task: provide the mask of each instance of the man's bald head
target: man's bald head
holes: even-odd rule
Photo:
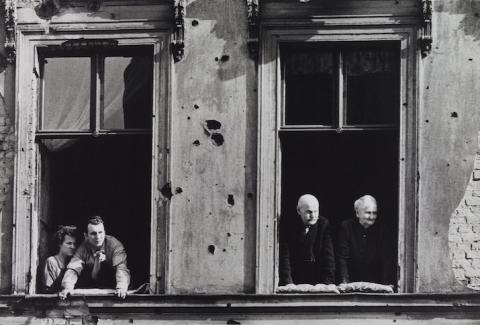
[[[315,196],[308,194],[304,194],[298,199],[297,208],[297,212],[301,218],[303,223],[307,226],[311,226],[315,225],[318,220],[319,210],[319,203]]]

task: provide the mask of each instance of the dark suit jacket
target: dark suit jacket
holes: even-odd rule
[[[337,269],[339,273],[339,281],[344,283],[360,281],[388,284],[393,283],[393,267],[392,263],[394,255],[391,248],[391,244],[386,240],[385,233],[381,226],[378,222],[366,229],[359,223],[357,218],[343,221],[338,235],[336,251]]]
[[[310,228],[307,234],[305,234],[305,227],[301,221],[300,217],[296,216],[295,222],[287,225],[283,224],[280,240],[279,278],[279,285],[284,285],[292,283],[297,284],[317,284],[319,283],[330,284],[334,282],[335,266],[333,246],[331,238],[329,222],[326,218],[320,216],[318,222]]]

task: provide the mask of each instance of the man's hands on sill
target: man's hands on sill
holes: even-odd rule
[[[384,285],[376,283],[362,282],[353,282],[351,283],[343,283],[337,286],[333,284],[328,285],[324,284],[318,284],[314,285],[306,284],[290,284],[283,286],[279,286],[276,292],[279,293],[338,293],[360,292],[381,293],[393,293],[393,286],[389,285]]]
[[[122,299],[126,299],[125,298],[127,295],[127,291],[126,289],[118,288],[117,288],[115,292],[116,296]]]
[[[73,289],[66,289],[66,288],[61,291],[60,291],[58,295],[61,300],[65,300],[68,296],[72,295],[73,291]]]
[[[97,289],[64,289],[60,291],[58,295],[61,300],[65,300],[68,296],[77,295],[113,295],[121,299],[125,299],[127,295],[132,294],[138,293],[138,290],[128,290],[120,288],[115,289]]]

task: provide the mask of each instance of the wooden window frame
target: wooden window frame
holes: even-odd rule
[[[333,55],[334,67],[333,77],[335,81],[335,95],[333,99],[334,105],[332,112],[333,117],[331,125],[323,124],[287,124],[286,119],[286,112],[285,103],[283,103],[281,111],[281,120],[280,131],[330,131],[334,130],[340,132],[347,130],[392,130],[397,129],[397,122],[391,123],[353,124],[347,124],[347,117],[348,112],[347,103],[347,87],[345,85],[345,79],[347,75],[344,70],[344,66],[343,62],[345,52],[352,49],[356,49],[369,48],[362,44],[364,46],[355,47],[353,42],[341,42],[348,44],[345,46],[333,46],[329,43],[329,47]],[[280,86],[282,90],[282,101],[286,95],[285,88],[286,84],[285,80],[283,79]],[[285,78],[285,65],[281,66],[283,78]],[[377,48],[382,49],[381,44],[378,44]],[[296,43],[292,43],[293,49]]]
[[[37,48],[40,53],[43,49],[43,53],[38,55],[41,59],[60,58],[89,58],[91,74],[90,77],[90,112],[89,125],[88,129],[83,130],[55,129],[49,129],[44,127],[45,103],[42,103],[43,93],[45,86],[45,80],[43,79],[42,72],[40,72],[40,99],[38,116],[39,118],[36,138],[63,138],[83,136],[102,135],[128,135],[151,134],[151,128],[124,128],[118,129],[101,127],[104,121],[104,112],[105,80],[105,58],[118,57],[123,53],[133,55],[140,51],[134,49],[135,45],[120,45],[116,44],[112,49],[103,49],[101,46],[97,47],[93,46],[87,50],[79,48],[79,52],[71,49],[63,51],[62,46],[55,46],[45,49]],[[151,45],[152,49],[152,62],[153,60],[153,45]],[[45,69],[39,65],[39,71]],[[140,53],[145,52],[145,49],[141,49]],[[76,51],[80,55],[75,55]]]
[[[417,231],[416,227],[418,198],[417,193],[417,131],[417,98],[416,81],[419,75],[418,70],[419,53],[416,43],[418,28],[415,20],[399,20],[396,24],[389,19],[363,18],[325,18],[307,22],[275,21],[271,23],[264,22],[261,29],[259,73],[258,156],[257,223],[256,294],[274,294],[278,281],[278,227],[281,211],[281,162],[279,132],[282,126],[283,97],[280,52],[280,44],[290,42],[294,43],[305,42],[369,42],[396,41],[400,42],[399,129],[399,152],[398,239],[398,292],[415,292],[416,246]]]
[[[169,117],[171,68],[172,62],[169,50],[170,36],[168,24],[156,24],[154,30],[145,30],[144,26],[138,23],[119,26],[115,25],[91,23],[88,30],[79,30],[75,24],[62,25],[61,31],[54,34],[45,34],[41,26],[19,25],[17,43],[17,60],[16,81],[17,96],[16,101],[16,132],[17,142],[15,166],[13,224],[12,294],[35,294],[38,259],[37,248],[39,240],[38,218],[39,210],[40,150],[36,138],[40,100],[38,48],[50,45],[59,45],[66,41],[78,39],[115,39],[119,46],[152,45],[153,49],[153,99],[152,126],[151,201],[151,245],[149,281],[153,293],[164,293],[167,280],[167,259],[169,204],[160,193],[159,184],[167,183],[170,165],[168,151],[170,123]]]

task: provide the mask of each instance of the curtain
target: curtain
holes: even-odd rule
[[[361,50],[357,51],[346,52],[345,59],[347,70],[347,74],[350,76],[358,76],[367,74],[382,73],[391,73],[394,69],[394,64],[395,60],[393,51],[371,50]]]
[[[45,59],[44,71],[43,130],[56,131],[86,131],[90,130],[91,72],[90,57],[64,57],[62,58],[49,58]],[[152,59],[148,56],[138,56],[134,57],[105,57],[103,116],[102,129],[150,128],[152,100]],[[70,146],[75,143],[76,139],[50,139],[41,141],[51,151],[58,151]]]

